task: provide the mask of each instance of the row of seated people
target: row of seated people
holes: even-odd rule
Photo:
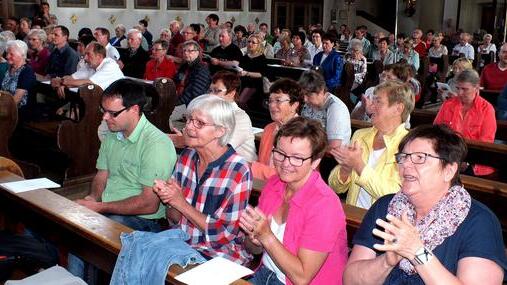
[[[372,119],[375,127],[358,131],[348,146],[344,143],[330,149],[340,163],[334,172],[340,176],[328,186],[317,170],[320,161],[328,148],[328,137],[321,123],[296,115],[303,104],[304,91],[297,83],[288,79],[278,81],[271,87],[270,104],[274,118],[277,114],[286,118],[269,140],[263,135],[263,145],[270,145],[270,160],[263,166],[272,169],[256,208],[247,207],[253,180],[256,176],[255,166],[237,153],[229,143],[236,127],[235,106],[216,95],[202,95],[192,101],[186,111],[186,124],[181,134],[185,148],[178,157],[169,137],[149,123],[141,112],[145,103],[144,88],[133,80],[121,79],[111,84],[102,95],[102,113],[110,132],[102,143],[90,194],[77,202],[137,230],[157,232],[153,234],[137,232],[123,238],[124,242],[112,279],[112,284],[124,284],[144,277],[150,284],[164,279],[170,259],[185,264],[191,261],[202,262],[207,258],[221,256],[245,265],[253,254],[263,253],[262,263],[250,280],[254,284],[266,284],[266,279],[278,284],[308,283],[322,284],[363,284],[372,280],[395,285],[404,280],[416,284],[430,283],[435,278],[472,283],[499,284],[503,278],[507,263],[501,240],[500,226],[495,216],[480,203],[472,199],[459,182],[459,167],[464,158],[466,148],[463,139],[447,127],[437,126],[422,127],[409,132],[402,125],[414,104],[413,95],[408,86],[398,82],[387,82],[377,87]],[[358,185],[349,189],[349,196],[363,199],[370,209],[353,241],[354,247],[348,258],[345,218],[338,198],[332,189],[340,180]],[[69,270],[78,275],[82,273],[79,258],[72,255],[69,259]],[[160,232],[158,220],[167,218],[173,229]],[[146,275],[141,264],[148,259],[150,271],[162,273]],[[140,269],[129,273],[129,281],[122,273],[132,267]],[[228,82],[217,82],[216,90]],[[142,244],[143,251],[136,250]],[[367,155],[370,150],[377,154]]]

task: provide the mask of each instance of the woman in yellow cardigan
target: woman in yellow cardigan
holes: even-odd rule
[[[384,195],[397,192],[400,188],[400,179],[394,157],[398,149],[398,145],[401,140],[408,132],[404,127],[404,123],[414,107],[414,94],[409,86],[398,81],[386,81],[375,88],[374,95],[371,105],[372,114],[371,115],[373,127],[357,130],[352,137],[350,145],[333,148],[330,152],[339,164],[331,173],[329,179],[329,185],[338,193],[348,192],[346,203],[367,209],[379,198]]]

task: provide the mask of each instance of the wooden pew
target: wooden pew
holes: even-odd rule
[[[151,109],[144,111],[145,115],[150,122],[165,133],[169,133],[171,131],[169,125],[169,118],[173,111],[176,103],[177,102],[176,89],[174,82],[170,79],[166,78],[158,78],[152,83],[157,92],[153,93],[148,92],[147,96],[151,96]]]
[[[15,102],[12,95],[8,92],[0,91],[0,156],[8,157],[12,157],[9,151],[9,146],[8,148],[9,140],[13,133],[16,128],[18,120],[18,110]]]
[[[111,274],[114,268],[117,256],[121,248],[120,234],[124,232],[131,233],[132,229],[107,218],[59,195],[46,189],[42,189],[15,194],[0,188],[0,215],[4,214],[6,218],[22,222],[27,226],[59,245],[70,250],[81,257],[86,261]],[[173,277],[186,270],[178,266],[171,266],[166,279],[166,284],[183,284]],[[0,183],[20,180],[23,178],[6,171],[0,171]],[[243,280],[237,280],[233,285],[244,285],[249,283]]]

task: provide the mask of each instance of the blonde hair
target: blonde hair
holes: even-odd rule
[[[263,54],[264,50],[264,47],[262,43],[263,42],[260,36],[256,34],[252,34],[248,39],[249,40],[253,38],[255,38],[258,42],[257,48],[254,51],[253,49],[251,54],[256,55],[258,55]]]
[[[403,111],[401,115],[401,122],[405,122],[410,114],[413,110],[415,105],[415,96],[413,91],[409,84],[396,80],[384,82],[376,86],[374,90],[374,94],[376,95],[380,92],[386,92],[388,101],[388,105],[391,106],[396,103],[401,103],[404,107]]]
[[[462,70],[473,69],[473,67],[472,63],[469,59],[465,58],[457,58],[452,64],[452,68],[454,71],[455,67],[460,66],[464,69]]]

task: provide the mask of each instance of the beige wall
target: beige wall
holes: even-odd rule
[[[139,20],[147,16],[150,18],[148,29],[154,34],[154,39],[158,38],[159,30],[163,27],[167,27],[169,21],[174,20],[177,16],[181,17],[185,25],[193,23],[205,23],[205,19],[208,14],[213,13],[219,14],[220,22],[227,21],[234,17],[236,25],[240,24],[245,25],[250,22],[254,22],[257,17],[260,23],[265,22],[271,25],[271,0],[266,0],[267,12],[248,12],[248,0],[243,0],[243,12],[224,12],[224,1],[219,0],[219,11],[197,11],[197,0],[190,0],[190,4],[191,10],[166,10],[167,0],[160,0],[160,9],[156,10],[134,10],[134,1],[130,0],[126,0],[127,5],[127,9],[98,9],[98,0],[89,0],[89,8],[61,8],[56,5],[57,0],[48,0],[51,6],[51,13],[53,13],[59,18],[59,23],[68,27],[72,37],[76,37],[79,29],[83,27],[88,27],[92,28],[100,26],[106,27],[112,32],[115,26],[121,23],[130,28],[137,24]],[[73,25],[70,18],[74,14],[78,17],[77,22]],[[111,24],[108,19],[113,14],[117,19],[115,23]]]

